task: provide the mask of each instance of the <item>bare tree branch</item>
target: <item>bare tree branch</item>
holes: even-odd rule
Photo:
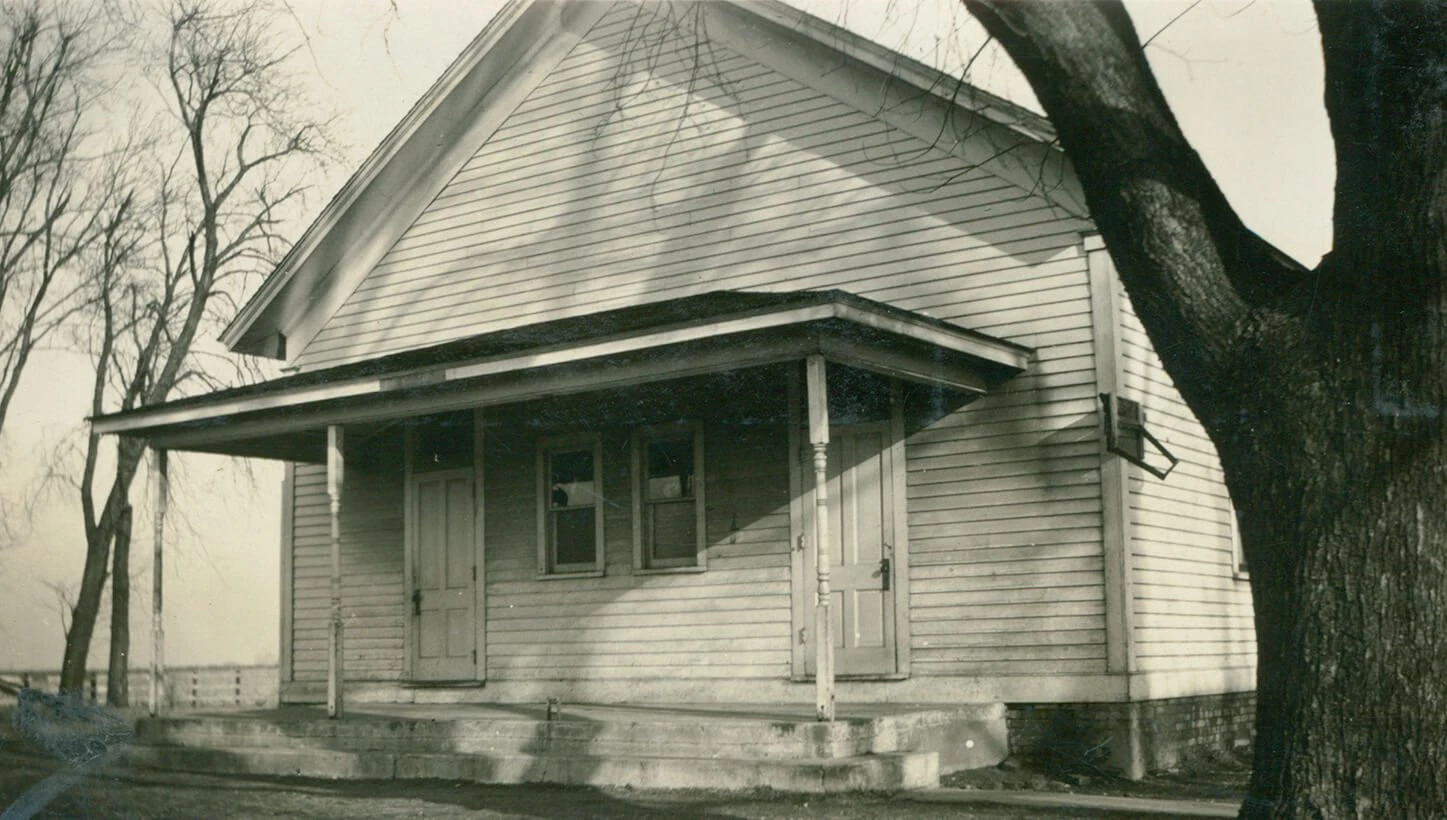
[[[173,7],[156,60],[166,74],[154,87],[162,92],[170,123],[153,142],[167,147],[154,164],[134,163],[154,170],[108,224],[97,254],[87,338],[94,365],[92,416],[156,404],[192,387],[216,388],[254,372],[201,354],[194,348],[198,337],[223,325],[245,281],[272,263],[280,243],[276,231],[300,202],[305,186],[277,181],[303,179],[303,172],[327,155],[325,134],[309,114],[286,67],[290,52],[272,30],[270,13],[262,7],[222,12],[204,3],[184,0]],[[81,680],[106,566],[144,451],[141,441],[121,438],[103,491],[99,473],[101,440],[92,434],[87,444],[80,491],[87,542],[87,561],[63,673],[62,687],[74,688]],[[125,624],[113,626],[113,636],[126,637]]]
[[[1093,219],[1113,240],[1109,246],[1121,277],[1160,354],[1193,407],[1212,407],[1236,364],[1229,348],[1254,308],[1275,304],[1300,280],[1299,271],[1245,227],[1178,126],[1154,78],[1128,15],[1117,0],[1095,3],[1003,2],[996,0],[965,0],[966,6],[1007,49],[1031,82],[1057,129],[1060,140],[1083,182]]]

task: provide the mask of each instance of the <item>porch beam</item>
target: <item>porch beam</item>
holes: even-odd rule
[[[810,441],[815,485],[814,533],[817,580],[817,597],[815,611],[815,646],[816,718],[822,721],[833,721],[835,716],[834,658],[832,635],[830,572],[831,555],[829,550],[828,525],[829,517],[827,483],[829,424],[827,393],[826,359],[818,354],[806,357],[806,386]]]
[[[675,356],[622,361],[601,368],[587,363],[538,372],[528,371],[504,374],[487,381],[456,390],[427,395],[404,394],[361,399],[349,406],[303,406],[269,418],[242,418],[223,424],[208,424],[174,430],[147,430],[147,438],[175,449],[199,449],[237,439],[308,432],[330,424],[365,423],[404,419],[415,415],[469,409],[629,386],[648,381],[683,378],[742,368],[790,362],[820,350],[814,333],[781,331],[778,339],[767,348],[751,344],[711,349],[691,346],[675,351]]]
[[[154,447],[151,452],[150,482],[151,486],[153,518],[153,550],[152,649],[148,701],[148,711],[151,716],[156,716],[160,710],[163,691],[161,683],[164,670],[163,587],[163,546],[164,524],[168,499],[167,450]]]
[[[820,338],[820,353],[832,361],[891,378],[901,378],[918,383],[965,393],[984,394],[990,389],[990,383],[977,365],[955,359],[925,354],[908,354],[898,350],[847,339],[825,335]]]
[[[330,593],[330,614],[328,651],[327,709],[329,718],[340,719],[344,713],[343,681],[344,677],[343,660],[342,579],[341,554],[341,510],[344,468],[343,445],[343,427],[331,424],[328,429],[327,474],[327,488],[330,505],[330,540],[331,556]]]
[[[942,352],[945,359],[961,359],[946,367],[938,366],[939,355],[926,355],[913,361],[897,355],[878,362],[879,354],[864,359],[882,367],[905,367],[907,377],[917,369],[921,375],[970,390],[983,391],[987,386],[978,369],[1020,372],[1028,366],[1033,353],[1027,348],[961,328],[949,328],[918,318],[846,302],[828,303],[718,317],[709,322],[676,324],[641,332],[621,333],[584,342],[532,348],[459,363],[406,368],[384,375],[348,376],[282,389],[252,390],[214,402],[188,401],[93,418],[92,428],[97,434],[131,433],[216,418],[301,407],[322,402],[375,398],[473,381],[621,357],[674,358],[703,351],[688,349],[697,346],[733,353],[755,348],[762,357],[781,362],[798,356],[783,339],[808,339],[815,346],[809,353],[830,353],[819,347],[821,340],[846,343],[859,340],[860,331],[892,345],[924,346]]]

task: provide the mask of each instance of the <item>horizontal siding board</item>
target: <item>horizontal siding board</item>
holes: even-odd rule
[[[538,666],[526,659],[507,663],[507,659],[489,660],[489,669],[497,678],[515,681],[553,681],[586,677],[593,681],[626,680],[708,680],[736,681],[752,679],[777,679],[789,675],[789,657],[787,652],[770,663],[756,665],[688,663],[686,658],[676,658],[674,665],[643,665],[630,662],[611,666],[596,662],[583,668],[573,667]]]
[[[1183,648],[1182,653],[1178,655],[1157,657],[1149,656],[1138,658],[1137,670],[1143,673],[1180,671],[1194,669],[1205,669],[1214,670],[1238,668],[1251,669],[1256,666],[1255,651],[1216,655],[1192,653]]]
[[[992,640],[1021,641],[1038,640],[1048,642],[1048,635],[1081,629],[1082,622],[1087,623],[1092,621],[1081,617],[1101,614],[1088,606],[1078,606],[1074,608],[1064,607],[1057,614],[1038,616],[1006,617],[979,617],[973,620],[969,630],[961,631],[953,619],[913,619],[911,630],[923,638],[934,636],[961,636],[978,640],[982,645]],[[991,633],[1003,633],[992,638],[983,637]]]
[[[1027,631],[1017,628],[1003,631],[981,631],[966,633],[923,635],[921,644],[943,655],[945,650],[980,650],[994,648],[1009,651],[1024,649],[1031,651],[1048,652],[1048,647],[1073,647],[1072,652],[1078,652],[1087,657],[1096,657],[1093,648],[1104,643],[1105,638],[1103,629],[1082,629],[1054,623],[1050,628]]]
[[[916,650],[914,665],[919,674],[927,676],[976,676],[999,675],[1035,676],[1046,678],[1101,674],[1104,662],[1101,658],[1077,660],[1039,660],[1016,658],[1005,660],[972,659],[968,660],[948,659],[936,659],[925,651]]]
[[[994,623],[1009,624],[1008,628],[1030,631],[1048,630],[1049,627],[1030,619],[1068,619],[1075,626],[1096,623],[1094,619],[1104,615],[1103,599],[1097,596],[1074,600],[1066,599],[1037,601],[1014,601],[1007,607],[1000,607],[996,601],[984,601],[968,604],[952,604],[946,599],[936,599],[935,605],[923,604],[913,608],[912,623],[925,630],[925,634],[968,631],[977,623],[985,624]]]

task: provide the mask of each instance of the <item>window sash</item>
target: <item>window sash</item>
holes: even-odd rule
[[[703,446],[701,425],[695,422],[635,429],[633,439],[634,565],[637,570],[704,569],[706,562],[705,501],[704,496],[705,478]],[[654,496],[655,479],[671,477],[654,475],[651,469],[651,444],[683,444],[689,448],[692,462],[686,487],[681,473],[677,495]],[[685,507],[692,543],[661,544],[657,542],[659,517],[678,507]]]
[[[602,573],[604,566],[604,547],[602,489],[602,461],[601,438],[596,434],[588,433],[570,436],[548,437],[539,440],[537,461],[538,555],[539,574],[552,576],[585,573]],[[591,487],[586,503],[557,503],[557,484],[553,481],[555,456],[588,452],[592,461]],[[569,556],[566,547],[560,557],[559,533],[565,530],[579,532],[579,522],[585,528],[591,523],[592,546],[591,555],[587,560],[562,560],[563,556],[580,559],[581,555]],[[592,513],[590,520],[576,514],[590,509]]]

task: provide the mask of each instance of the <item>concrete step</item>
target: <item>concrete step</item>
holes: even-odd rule
[[[842,759],[871,754],[913,751],[939,751],[943,771],[990,765],[1004,758],[1006,742],[1003,706],[995,705],[929,709],[822,723],[810,720],[692,718],[677,714],[642,716],[615,711],[582,711],[553,720],[455,717],[422,719],[355,711],[344,720],[258,715],[220,715],[150,718],[137,722],[137,741],[143,745],[220,749],[279,749],[426,754],[464,754],[603,757],[614,756],[788,760],[797,759]]]
[[[876,748],[881,728],[868,720],[830,723],[708,723],[677,721],[620,722],[503,720],[388,720],[350,717],[342,721],[277,721],[246,718],[195,717],[142,719],[137,726],[137,738],[142,744],[203,748],[281,748],[302,750],[369,751],[450,754],[603,755],[630,754],[665,757],[756,757],[768,759],[842,758],[897,748]]]
[[[892,791],[938,787],[939,778],[938,755],[933,752],[889,753],[848,757],[786,760],[719,757],[674,757],[615,755],[413,753],[382,750],[349,751],[345,750],[248,747],[226,749],[136,745],[126,751],[127,762],[137,766],[190,772],[351,779],[449,779],[504,784],[543,782],[571,785],[624,786],[646,789],[675,788],[704,788],[730,790],[762,788],[801,792]]]

